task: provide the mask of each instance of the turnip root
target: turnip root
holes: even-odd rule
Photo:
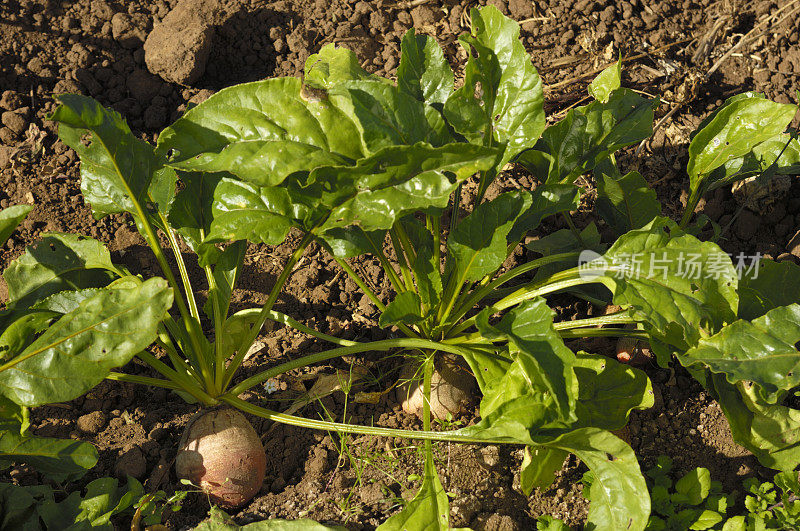
[[[435,367],[431,381],[431,391],[430,402],[432,418],[443,420],[447,419],[449,415],[454,416],[467,407],[472,400],[476,387],[476,381],[460,360],[448,355],[435,358]],[[401,383],[398,387],[396,397],[406,413],[418,415],[419,419],[423,417],[424,397],[422,371],[417,363],[406,363],[401,372],[400,379]]]
[[[237,410],[226,408],[201,411],[191,419],[182,436],[175,466],[178,478],[187,479],[199,486],[208,494],[212,502],[224,508],[233,508],[241,506],[254,497],[261,487],[264,480],[266,467],[266,456],[260,439],[249,421]]]

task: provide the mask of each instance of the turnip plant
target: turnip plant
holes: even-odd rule
[[[190,110],[160,134],[156,147],[135,138],[119,115],[82,96],[64,95],[54,115],[62,140],[81,155],[82,192],[97,217],[127,211],[155,255],[175,300],[174,312],[163,316],[155,340],[169,363],[144,349],[137,355],[164,377],[153,378],[114,372],[106,377],[181,391],[207,408],[229,406],[270,420],[316,429],[426,440],[425,480],[416,498],[381,526],[382,530],[449,526],[448,501],[432,460],[431,441],[519,444],[525,448],[520,481],[524,492],[549,485],[568,454],[574,453],[592,470],[588,523],[595,529],[644,529],[651,508],[646,485],[631,447],[610,432],[625,426],[630,410],[653,405],[652,387],[644,372],[596,354],[571,351],[564,340],[589,337],[630,337],[649,341],[664,365],[674,357],[721,401],[737,438],[769,466],[788,467],[800,449],[795,412],[782,402],[798,382],[800,315],[796,290],[779,289],[780,281],[799,278],[793,264],[764,263],[760,274],[739,279],[734,262],[715,243],[699,241],[697,225],[688,226],[695,205],[705,191],[757,173],[797,170],[798,142],[784,131],[797,107],[774,103],[752,94],[734,98],[703,124],[690,145],[691,198],[681,226],[662,216],[659,203],[640,173],[620,174],[613,153],[650,136],[657,103],[621,86],[621,61],[605,71],[588,87],[593,100],[546,128],[541,81],[518,37],[520,28],[493,7],[472,11],[472,30],[459,39],[468,56],[463,85],[455,89],[454,76],[435,40],[410,31],[404,36],[396,83],[363,71],[352,52],[329,45],[308,59],[304,79],[277,78],[226,88]],[[352,354],[400,351],[421,362],[423,431],[411,431],[324,421],[279,413],[239,398],[245,391],[287,371]],[[294,267],[312,241],[321,244],[380,311],[379,325],[397,332],[390,339],[370,342],[346,341],[311,329],[272,309]],[[431,383],[438,360],[443,354],[464,362],[480,390],[480,418],[474,425],[447,431],[431,430]],[[243,262],[245,242],[282,244],[293,226],[303,234],[262,306],[230,314],[230,297]],[[338,346],[238,379],[237,372],[267,320],[276,320]],[[594,224],[579,232],[568,213],[578,208],[583,191],[576,178],[592,172],[596,181],[598,214],[619,238],[603,243]],[[557,323],[546,297],[557,292],[623,308],[613,314]],[[540,258],[506,268],[525,237],[549,215],[564,215],[570,229],[527,244]],[[366,253],[378,258],[394,293],[387,304],[350,263]],[[497,176],[512,161],[527,167],[541,183],[534,190],[491,191]],[[198,257],[210,291],[206,305],[200,308],[177,242],[180,237]],[[258,490],[257,479],[235,500],[220,500],[230,505],[243,503]],[[105,268],[103,282],[120,282],[128,273]],[[159,230],[172,250],[177,276],[162,249]],[[202,329],[201,310],[213,324],[213,335]]]

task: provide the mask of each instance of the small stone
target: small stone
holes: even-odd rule
[[[14,110],[22,105],[22,97],[14,91],[10,90],[5,90],[0,98],[0,108],[8,110]]]
[[[105,414],[101,411],[96,411],[80,416],[77,421],[77,427],[82,432],[93,435],[99,433],[103,428],[107,420]]]
[[[127,476],[131,476],[137,479],[143,478],[146,472],[146,461],[144,455],[139,447],[135,446],[120,456],[115,465],[114,469],[114,473],[117,477],[124,478]]]
[[[10,111],[5,111],[0,117],[2,124],[18,135],[22,134],[27,128],[27,123],[24,117],[18,113]]]

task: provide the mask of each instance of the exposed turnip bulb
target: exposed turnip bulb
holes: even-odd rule
[[[191,419],[184,432],[176,459],[176,472],[179,478],[186,479],[199,486],[209,495],[211,502],[224,508],[235,508],[243,505],[253,498],[261,487],[264,480],[266,467],[266,456],[260,439],[249,421],[237,410],[225,408],[200,412]]]
[[[463,363],[459,363],[460,359],[449,355],[437,356],[431,382],[431,392],[430,401],[432,418],[443,420],[447,419],[448,415],[455,416],[469,405],[475,395],[476,381],[466,368]],[[407,362],[401,371],[396,397],[401,404],[404,412],[417,415],[421,420],[423,416],[424,399],[422,371],[418,363]]]

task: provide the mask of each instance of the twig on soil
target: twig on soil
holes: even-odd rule
[[[780,8],[754,27],[746,34],[729,50],[721,57],[715,63],[705,74],[705,81],[734,53],[751,40],[757,39],[768,31],[772,21],[782,12],[800,1],[800,0],[793,0]],[[800,11],[800,6],[780,19],[775,25],[781,24],[784,20]],[[754,36],[752,34],[765,25],[768,25],[761,32]]]
[[[546,85],[544,88],[545,91],[551,91],[571,84],[582,79],[598,74],[608,67],[613,65],[615,63],[612,62],[585,73],[551,85]],[[642,53],[627,57],[622,57],[622,62],[625,63],[640,59],[647,56],[651,53],[661,51],[673,46],[694,40],[694,37],[670,43],[654,49],[647,53]]]
[[[533,17],[527,18],[519,21],[517,22],[521,25],[530,22],[546,22],[550,21],[554,18],[552,17],[547,17],[542,16],[538,17]]]
[[[432,0],[409,0],[411,1],[399,2],[396,6],[397,8],[402,9],[408,9],[412,8],[429,3]]]
[[[718,31],[726,24],[730,17],[726,16],[723,16],[717,20],[708,32],[700,39],[696,50],[692,57],[692,62],[697,65],[702,64],[708,59],[713,49],[713,41]]]

